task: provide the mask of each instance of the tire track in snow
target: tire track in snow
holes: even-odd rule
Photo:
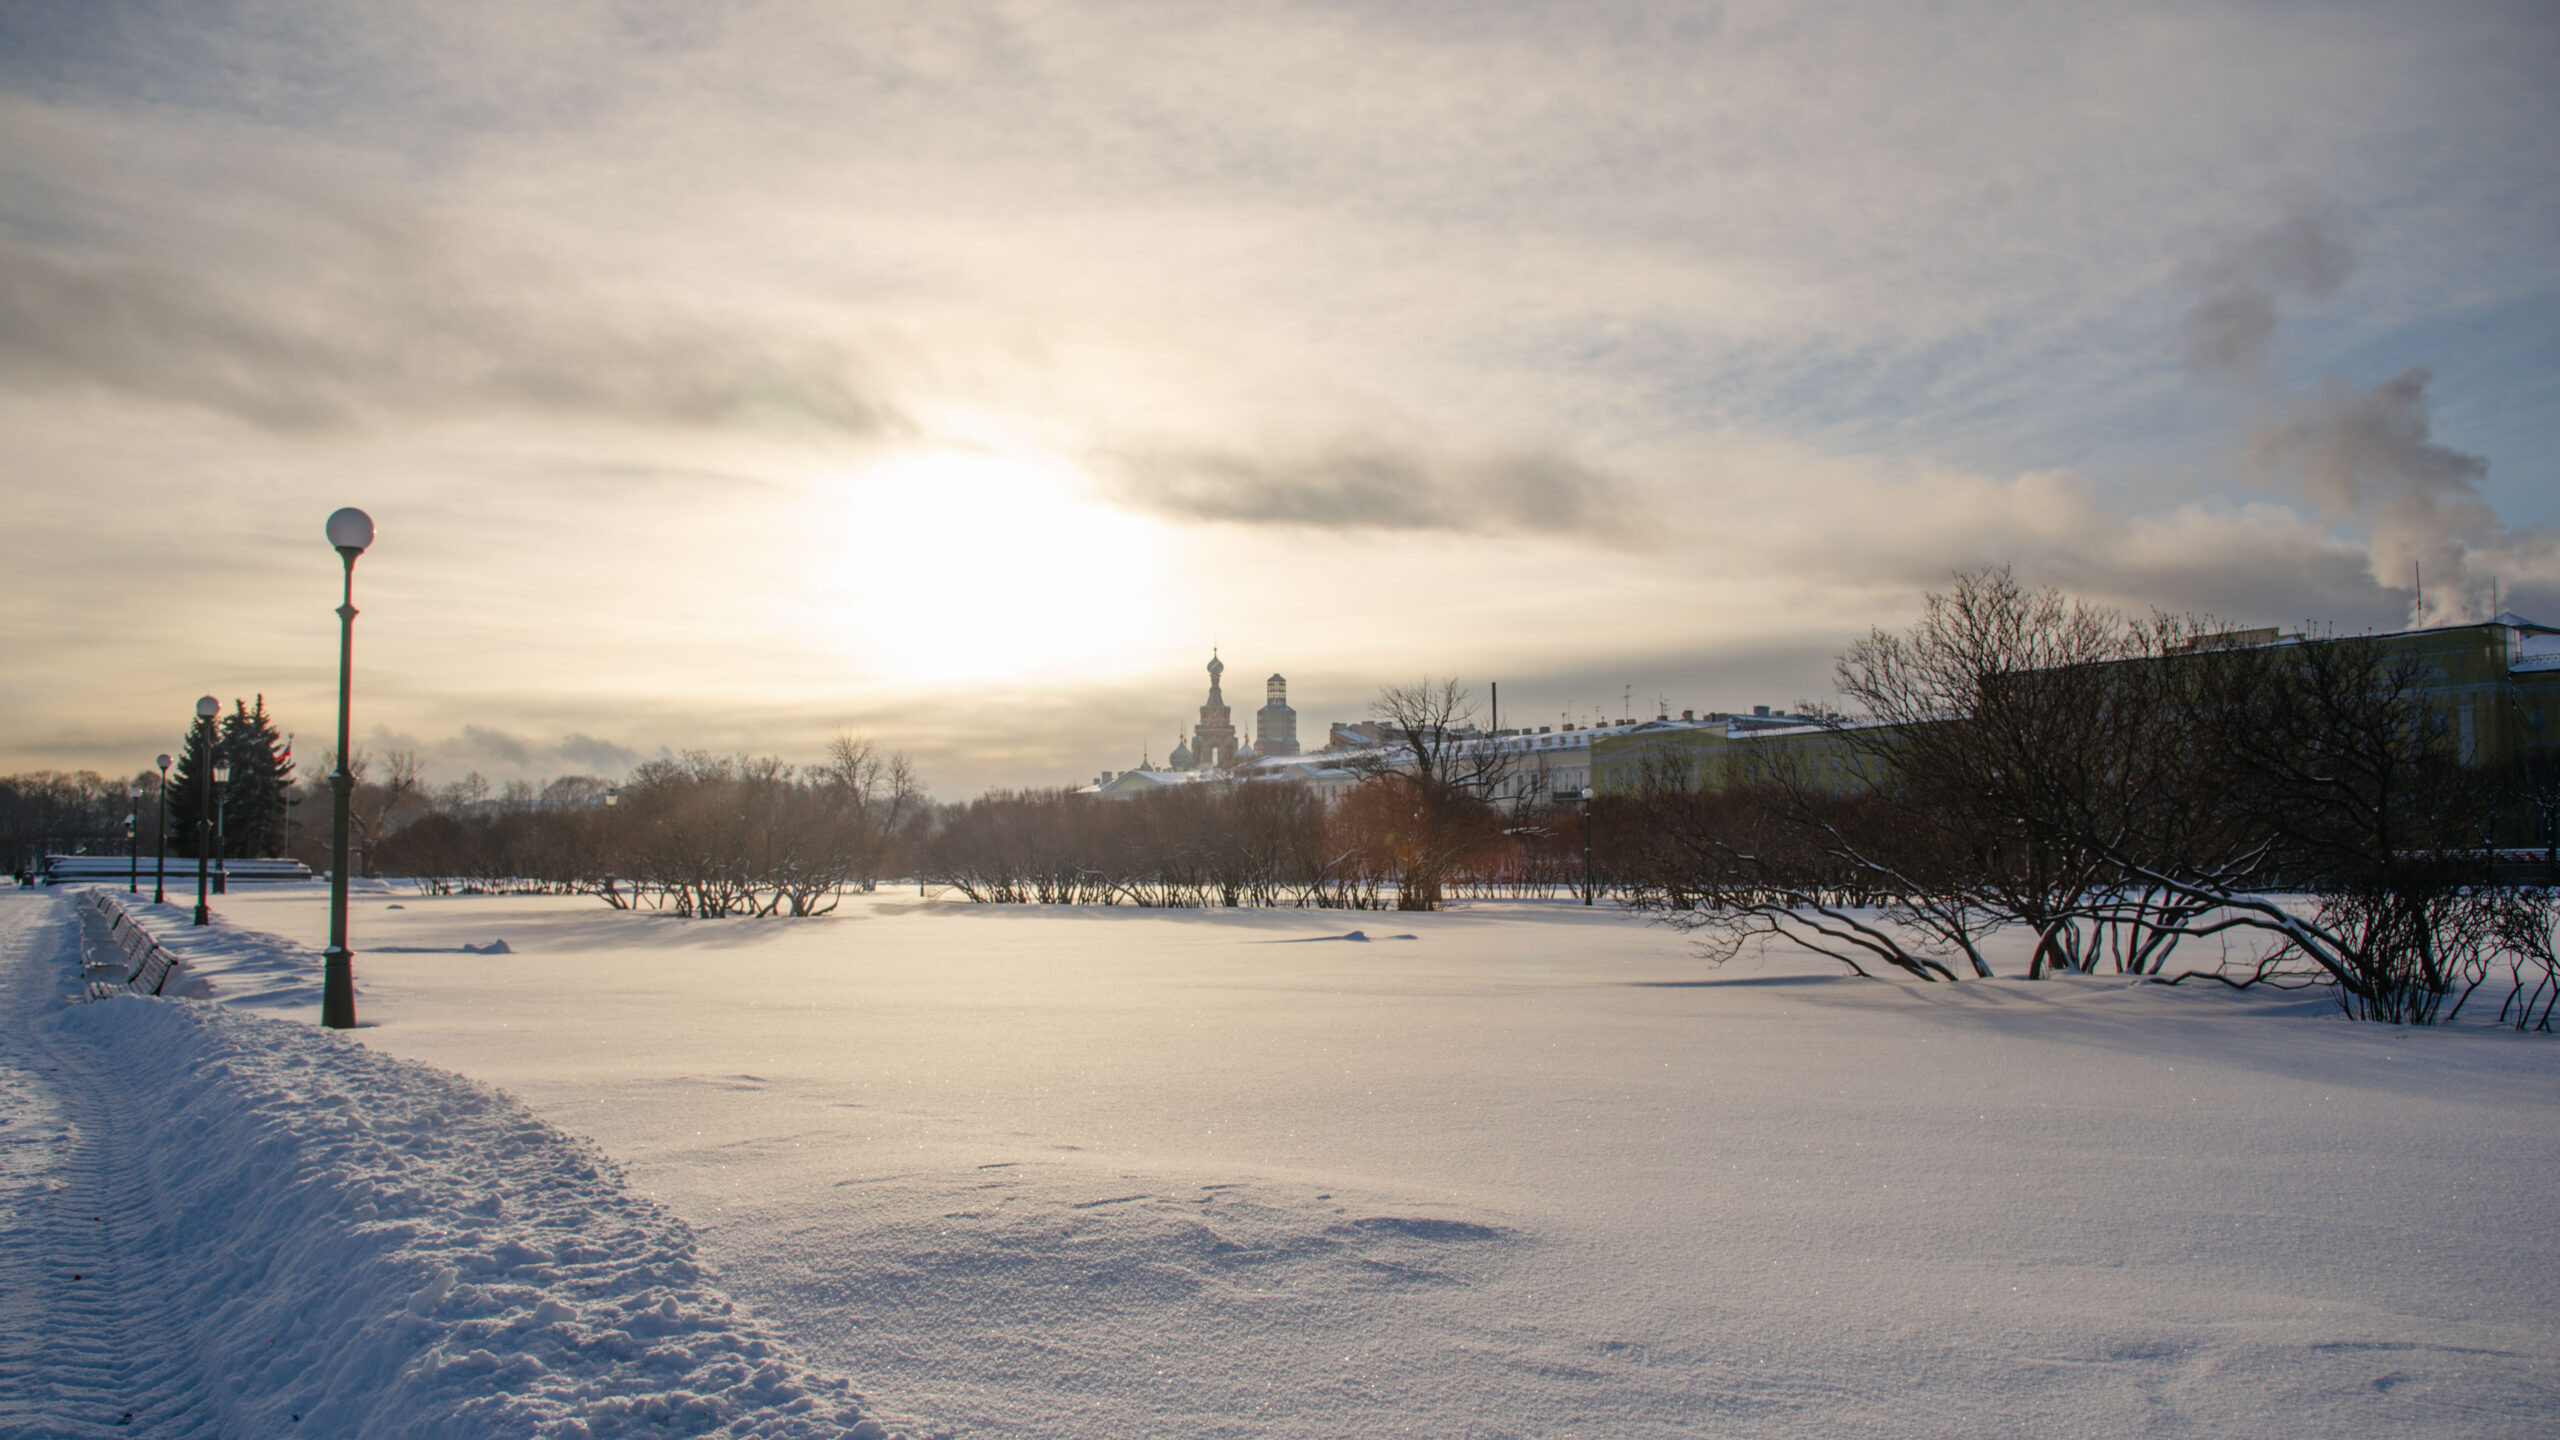
[[[158,1198],[116,1140],[131,1130],[121,1076],[100,1076],[36,1021],[78,989],[80,922],[58,896],[14,892],[0,902],[0,995],[6,1016],[0,1043],[0,1089],[11,1111],[13,1182],[0,1288],[14,1297],[0,1313],[0,1436],[191,1435],[205,1431],[204,1387],[177,1319],[153,1303],[167,1293],[167,1253],[149,1242],[161,1224]]]

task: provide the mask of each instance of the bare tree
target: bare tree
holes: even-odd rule
[[[1614,829],[1642,836],[1642,850],[1622,861],[1621,885],[1633,908],[1658,912],[1669,924],[1698,936],[1702,954],[1721,962],[1751,946],[1779,942],[1838,960],[1863,977],[1878,963],[1925,981],[1958,979],[1958,965],[1977,977],[1991,974],[1979,943],[2004,917],[1979,901],[1969,883],[1970,857],[1953,849],[1946,830],[1910,827],[1899,808],[1872,795],[1835,793],[1813,783],[1793,755],[1766,755],[1712,788],[1657,783],[1611,799]]]
[[[2426,702],[2431,680],[2426,663],[2359,636],[2195,653],[2150,668],[2178,722],[2163,743],[2218,822],[2182,851],[2127,847],[2116,856],[2131,877],[2177,892],[2200,911],[2181,934],[2261,934],[2335,983],[2342,1007],[2354,1018],[2421,1025],[2452,1019],[2486,970],[2524,934],[2507,910],[2515,899],[2493,883],[2491,840],[2504,787],[2464,763]],[[2278,888],[2309,896],[2309,907],[2288,901]]]
[[[1509,757],[1475,726],[1472,696],[1458,681],[1425,679],[1411,685],[1385,687],[1371,706],[1372,718],[1382,722],[1388,740],[1383,753],[1365,762],[1358,793],[1348,801],[1353,813],[1373,819],[1374,844],[1397,887],[1397,909],[1432,910],[1440,907],[1447,884],[1473,853],[1498,840],[1500,831],[1491,802],[1509,774]]]
[[[414,751],[400,750],[387,753],[380,780],[373,778],[372,758],[360,749],[349,756],[345,769],[353,781],[349,807],[351,839],[360,858],[355,862],[358,872],[370,878],[378,875],[375,862],[377,848],[390,835],[403,811],[422,808],[425,800],[420,763]],[[309,777],[305,784],[324,815],[328,813],[334,798],[329,791],[327,775],[335,770],[334,756],[324,755],[322,772]]]
[[[1841,693],[1863,716],[1829,721],[1837,741],[1859,756],[1867,793],[1895,810],[1905,835],[1968,861],[1955,872],[1976,906],[2032,928],[2035,936],[2029,974],[2094,968],[2112,922],[2124,915],[2118,868],[2090,832],[2124,839],[2146,779],[2130,761],[2150,753],[2143,733],[2161,719],[2127,683],[2126,665],[2158,653],[2155,628],[2051,590],[2029,591],[2003,568],[1957,576],[1950,592],[1928,595],[1920,621],[1906,635],[1875,631],[1851,647],[1836,666]]]
[[[902,752],[881,753],[869,740],[849,732],[839,732],[830,743],[827,762],[816,773],[840,813],[841,856],[847,879],[867,885],[875,884],[898,836],[926,804],[925,788],[912,761]]]

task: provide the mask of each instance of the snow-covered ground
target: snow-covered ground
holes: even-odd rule
[[[2069,980],[1920,987],[1855,980],[1796,959],[1706,970],[1665,930],[1571,905],[1485,905],[1438,916],[984,909],[883,894],[819,921],[683,921],[576,901],[375,894],[356,905],[364,1047],[499,1085],[548,1123],[593,1139],[640,1190],[691,1225],[710,1278],[783,1347],[857,1383],[892,1424],[961,1436],[2545,1436],[2560,1408],[2560,1051],[2550,1037],[2352,1026],[2316,999]],[[229,895],[202,971],[217,998],[315,1018],[318,889]]]
[[[788,1437],[882,1436],[842,1378],[813,1373],[706,1282],[685,1225],[623,1186],[610,1160],[483,1085],[318,1030],[213,1004],[129,998],[82,1005],[79,933],[86,921],[63,896],[0,893],[0,1435],[604,1437],[677,1433]],[[211,952],[238,962],[259,948],[233,935]]]

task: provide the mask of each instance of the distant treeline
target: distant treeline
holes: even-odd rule
[[[475,777],[437,788],[421,782],[414,756],[395,752],[379,767],[360,757],[351,808],[357,868],[412,879],[430,891],[535,890],[594,894],[608,903],[700,916],[824,913],[844,891],[900,876],[983,902],[1153,906],[1270,905],[1339,908],[1432,908],[1446,896],[1551,896],[1580,888],[1584,875],[1578,815],[1569,806],[1500,810],[1387,765],[1331,807],[1300,785],[1200,783],[1120,802],[1060,790],[996,792],[958,804],[932,804],[907,762],[846,737],[826,765],[799,769],[777,759],[696,755],[645,764],[617,786],[592,776],[492,788]]]
[[[235,702],[231,713],[189,720],[171,754],[173,765],[167,784],[166,845],[171,856],[193,859],[198,849],[199,820],[216,820],[208,852],[241,859],[282,854],[290,847],[293,764],[287,744],[260,698]],[[148,765],[124,780],[89,771],[42,771],[0,777],[0,859],[12,874],[32,874],[44,854],[153,855],[163,831],[162,776]],[[230,767],[228,780],[209,784],[216,759]]]
[[[923,876],[979,902],[1142,906],[1280,906],[1347,909],[1430,908],[1444,897],[1550,897],[1580,888],[1583,876],[1577,817],[1568,809],[1544,806],[1514,813],[1478,804],[1431,815],[1405,776],[1380,772],[1330,806],[1304,786],[1285,783],[1199,783],[1111,802],[1064,791],[1001,792],[943,810],[927,851]]]
[[[367,872],[410,876],[431,890],[529,888],[594,894],[615,907],[647,907],[695,917],[826,913],[844,892],[874,884],[930,819],[920,785],[904,757],[878,754],[868,743],[847,735],[836,740],[826,764],[801,769],[777,759],[696,754],[645,763],[617,786],[594,777],[568,777],[537,787],[520,781],[493,795],[477,777],[433,791],[419,783],[415,758],[401,753],[356,788],[355,818]]]
[[[129,780],[111,780],[92,771],[69,772],[40,771],[0,777],[0,859],[12,875],[31,874],[45,853],[126,854],[125,816],[136,811],[137,802],[127,794]],[[156,790],[140,799],[142,854],[150,854]],[[156,786],[157,772],[144,772]]]

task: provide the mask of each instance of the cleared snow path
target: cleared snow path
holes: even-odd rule
[[[133,1343],[165,1331],[173,1318],[157,1312],[166,1291],[151,1252],[128,1244],[145,1199],[134,1174],[93,1140],[116,1126],[98,1094],[64,1073],[64,1057],[25,1021],[60,1005],[66,977],[60,957],[73,952],[77,931],[69,908],[13,896],[0,906],[0,956],[5,956],[6,1036],[0,1038],[0,1141],[6,1144],[0,1204],[0,1399],[0,1433],[11,1435],[107,1435],[143,1417],[182,1434],[203,1417],[201,1378],[187,1347]]]
[[[843,1379],[812,1373],[703,1280],[690,1230],[650,1201],[630,1194],[609,1160],[486,1086],[305,1026],[200,1003],[132,998],[78,1005],[79,923],[67,896],[11,892],[0,904],[0,1435],[611,1436],[625,1433],[885,1437]]]

